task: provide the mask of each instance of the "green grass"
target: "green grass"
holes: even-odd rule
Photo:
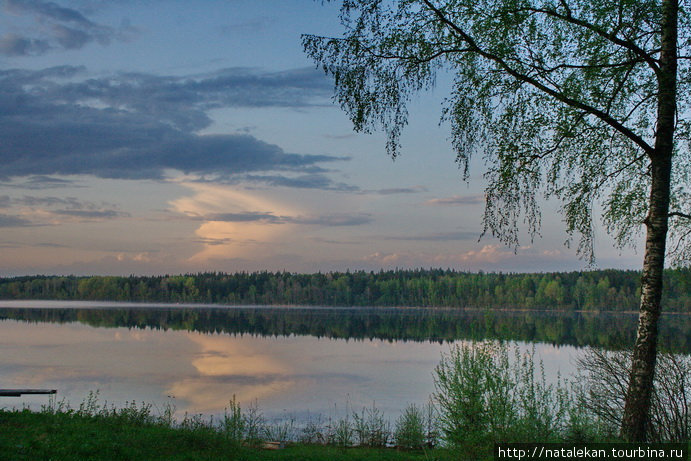
[[[85,415],[75,413],[15,411],[0,410],[0,460],[25,461],[53,460],[57,461],[126,460],[141,461],[152,460],[180,461],[207,460],[294,460],[298,461],[323,460],[345,461],[360,460],[410,460],[410,461],[459,459],[449,451],[442,449],[410,451],[400,451],[395,449],[349,448],[345,449],[320,445],[290,445],[280,450],[266,450],[239,445],[217,431],[202,427],[193,429],[178,428],[154,423],[133,423],[122,418]]]

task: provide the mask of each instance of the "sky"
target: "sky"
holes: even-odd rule
[[[338,4],[307,0],[145,1],[123,0],[0,0],[0,276],[43,274],[149,275],[214,271],[279,271],[302,272],[420,268],[449,268],[463,271],[528,272],[581,270],[589,267],[568,245],[557,203],[544,202],[541,235],[532,241],[526,233],[517,250],[481,234],[484,203],[483,163],[475,160],[468,183],[464,182],[449,141],[450,127],[439,121],[448,84],[442,75],[435,88],[416,97],[410,104],[410,122],[403,132],[401,154],[395,161],[386,155],[384,135],[355,133],[346,115],[331,100],[333,84],[302,52],[301,34],[339,36]],[[639,268],[643,255],[631,249],[617,250],[599,223],[596,230],[596,268]]]

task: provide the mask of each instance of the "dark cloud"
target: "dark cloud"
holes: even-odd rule
[[[96,24],[90,21],[79,12],[77,10],[63,7],[53,2],[44,2],[33,0],[5,0],[4,4],[7,9],[15,13],[29,12],[41,17],[51,19],[60,22],[69,23],[86,28],[99,28]]]
[[[203,239],[199,239],[192,241],[195,243],[199,243],[207,245],[215,246],[220,245],[226,245],[234,242],[236,240],[229,238],[220,238],[216,239],[212,238],[201,238]]]
[[[366,213],[346,214],[335,214],[319,216],[279,216],[266,212],[244,212],[240,213],[225,213],[213,214],[202,216],[192,216],[191,218],[196,220],[230,222],[259,222],[277,224],[289,224],[314,225],[330,227],[349,226],[354,226],[367,224],[373,221],[372,215]]]
[[[246,175],[244,179],[250,181],[264,183],[273,186],[297,188],[314,189],[342,191],[358,191],[358,187],[342,183],[337,183],[333,181],[324,174],[310,174],[308,175],[302,175],[295,177],[291,177],[279,175]]]
[[[485,200],[484,195],[471,195],[467,196],[454,196],[445,198],[441,198],[431,199],[425,202],[425,204],[430,205],[445,205],[458,206],[479,204],[483,204]]]
[[[403,188],[397,188],[381,189],[374,192],[380,195],[386,195],[407,194],[411,194],[424,192],[428,191],[427,187],[418,185],[419,186],[415,186]]]
[[[2,187],[13,187],[25,189],[33,189],[37,190],[46,189],[51,189],[69,187],[82,187],[73,181],[55,177],[36,175],[25,177],[23,181],[17,184],[13,183],[2,183]]]
[[[203,220],[210,221],[235,222],[252,222],[256,221],[280,223],[283,222],[281,218],[270,213],[250,212],[243,213],[224,213],[208,215],[203,217]]]
[[[357,135],[354,133],[348,133],[350,134],[337,135],[331,134],[327,134],[323,135],[324,138],[331,139],[339,140],[348,139],[354,138]]]
[[[401,236],[381,236],[380,238],[387,240],[418,241],[458,241],[477,240],[479,237],[479,232],[463,231],[459,231],[457,232],[435,233]]]
[[[261,73],[245,69],[228,69],[209,75],[184,78],[134,74],[75,82],[86,71],[82,68],[62,66],[39,71],[17,70],[0,71],[0,156],[4,162],[0,178],[27,176],[44,179],[50,175],[91,175],[104,178],[139,179],[162,179],[167,169],[222,178],[238,177],[249,173],[290,171],[301,175],[297,177],[271,175],[253,178],[270,184],[295,187],[348,190],[348,186],[334,183],[324,175],[317,174],[325,171],[318,163],[348,159],[325,155],[303,155],[285,152],[278,146],[264,142],[248,134],[200,135],[196,132],[212,123],[205,112],[215,107],[276,105],[292,107],[311,104],[315,97],[321,95],[324,78],[304,69],[274,73]]]
[[[8,33],[0,36],[0,55],[10,56],[18,56],[37,55],[45,53],[50,48],[50,44],[46,40],[34,39],[18,35],[14,33]]]
[[[67,216],[90,220],[95,219],[110,219],[130,216],[129,213],[122,212],[115,210],[84,210],[64,209],[62,210],[56,210],[52,212],[58,215]]]
[[[68,206],[72,209],[76,209],[83,208],[85,205],[76,198],[72,197],[63,198],[59,197],[46,197],[24,196],[21,198],[15,198],[11,200],[14,205],[18,205],[32,207],[39,207]]]
[[[0,228],[17,227],[26,227],[35,225],[32,222],[20,217],[9,215],[4,214],[0,214]]]
[[[117,30],[113,28],[93,22],[78,10],[73,8],[64,7],[54,2],[46,2],[34,0],[4,0],[4,10],[16,15],[31,15],[38,25],[21,33],[11,32],[0,37],[0,54],[8,56],[17,56],[40,55],[54,49],[79,49],[92,42],[97,42],[105,46],[115,39],[126,40],[135,30],[131,27],[124,27]]]
[[[53,243],[45,242],[43,243],[39,243],[31,245],[33,246],[49,248],[71,248],[67,245]]]
[[[42,197],[26,195],[18,198],[12,198],[8,196],[0,196],[0,208],[6,208],[12,206],[19,206],[49,213],[54,216],[59,216],[77,218],[85,220],[96,220],[111,219],[125,217],[130,217],[129,213],[120,211],[116,205],[106,203],[98,204],[87,201],[82,201],[73,197],[58,197],[48,196]]]
[[[370,214],[364,213],[359,213],[357,214],[337,214],[318,216],[301,216],[293,218],[290,218],[289,222],[300,224],[316,225],[332,227],[365,225],[372,222],[373,218]]]

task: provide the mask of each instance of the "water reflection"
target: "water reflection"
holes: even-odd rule
[[[317,337],[355,339],[381,339],[395,341],[449,341],[487,338],[549,343],[554,345],[591,346],[613,349],[629,348],[633,342],[638,315],[630,313],[601,313],[510,311],[493,311],[446,309],[335,308],[228,308],[188,306],[137,305],[75,302],[0,301],[0,318],[53,323],[77,322],[100,327],[117,327],[183,330],[191,332],[245,334],[264,336],[308,335]],[[661,318],[660,345],[663,350],[691,354],[691,316],[682,314],[667,314]]]
[[[6,320],[0,321],[1,387],[57,388],[60,396],[77,406],[91,390],[99,390],[101,399],[120,406],[131,400],[155,403],[160,409],[171,395],[179,413],[221,414],[233,395],[245,405],[256,401],[270,418],[284,413],[303,419],[309,414],[335,415],[344,411],[346,405],[356,409],[376,403],[377,407],[395,416],[408,403],[425,403],[433,389],[432,372],[442,352],[448,351],[448,344],[385,341],[377,339],[354,341],[303,336],[265,337],[258,336],[196,333],[168,330],[113,328],[96,328],[74,323],[34,323]],[[46,399],[35,397],[28,401],[45,403]],[[3,400],[0,404],[14,404],[12,400]]]
[[[532,312],[435,311],[420,309],[332,309],[220,308],[102,305],[50,304],[49,308],[30,308],[36,302],[0,308],[0,387],[11,388],[35,387],[59,389],[59,395],[77,406],[91,390],[100,390],[100,398],[119,406],[129,401],[151,402],[159,407],[172,400],[179,412],[221,414],[233,395],[245,406],[254,401],[271,417],[286,413],[300,419],[309,414],[335,415],[348,407],[358,409],[376,402],[377,407],[394,417],[407,403],[425,403],[433,390],[433,371],[443,353],[449,351],[449,343],[484,338],[519,340],[524,351],[534,346],[550,377],[571,375],[578,346],[618,347],[630,344],[635,330],[636,315],[616,314],[539,314]],[[661,336],[665,348],[689,353],[689,316],[667,316]],[[45,403],[45,397],[22,398],[21,403]],[[0,405],[19,403],[5,398]]]

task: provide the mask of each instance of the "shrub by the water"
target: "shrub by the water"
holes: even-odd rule
[[[440,428],[445,442],[471,452],[484,453],[489,450],[494,442],[543,442],[568,440],[571,423],[572,406],[568,390],[560,381],[554,384],[547,384],[542,365],[536,366],[534,359],[534,351],[522,353],[516,345],[513,349],[513,359],[506,343],[486,341],[455,346],[449,353],[443,356],[435,371],[435,399],[438,407]]]

